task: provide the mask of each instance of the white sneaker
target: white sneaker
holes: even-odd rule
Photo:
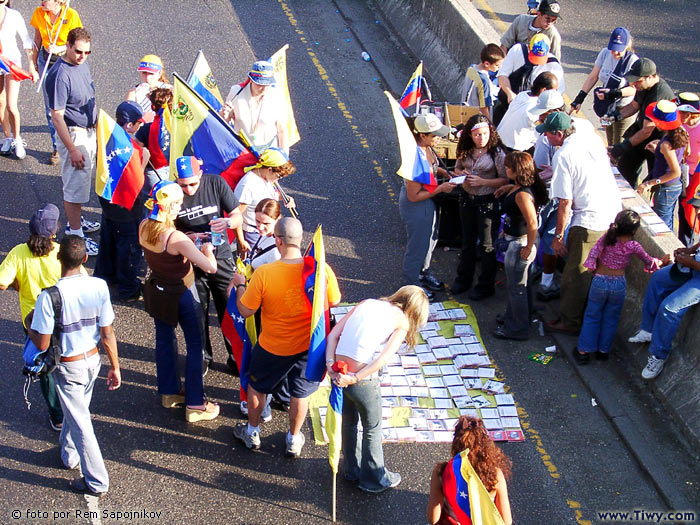
[[[84,239],[86,247],[86,252],[88,256],[97,256],[99,252],[99,246],[97,242],[92,239],[85,237],[84,238]]]
[[[664,367],[665,361],[664,359],[660,359],[652,355],[649,355],[648,362],[641,374],[643,379],[649,380],[657,377]]]
[[[0,147],[0,155],[6,156],[10,154],[11,151],[14,144],[14,139],[11,137],[7,137],[2,141],[2,145]]]
[[[26,148],[25,150],[26,143],[23,139],[19,138],[14,140],[14,144],[15,154],[20,161],[26,157]]]
[[[240,409],[241,413],[245,416],[248,416],[248,405],[247,401],[241,401],[240,405]]]
[[[629,338],[627,342],[634,343],[647,343],[651,341],[652,337],[652,333],[646,331],[641,328],[637,333]]]
[[[84,233],[92,233],[100,230],[101,225],[99,222],[86,220],[82,215],[81,218],[81,226]],[[70,224],[68,223],[65,227],[65,234],[70,234]]]
[[[291,458],[299,458],[301,454],[301,451],[305,443],[305,438],[304,434],[300,432],[294,439],[288,431],[286,438],[286,445],[285,456]]]

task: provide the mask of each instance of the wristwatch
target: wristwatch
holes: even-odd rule
[[[656,186],[657,185],[660,185],[661,183],[661,181],[658,177],[655,181]]]
[[[554,237],[558,240],[562,240],[563,236],[563,234],[559,233],[555,233]]]

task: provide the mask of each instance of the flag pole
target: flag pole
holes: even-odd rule
[[[337,496],[336,487],[337,475],[334,471],[333,473],[332,492],[332,520],[335,524],[336,520],[336,494]]]
[[[280,194],[284,201],[285,205],[290,202],[290,198],[282,188],[276,180],[273,184],[275,188]],[[293,208],[288,208],[290,212],[294,218],[299,219],[299,215],[295,207],[291,207]]]
[[[200,49],[197,54],[188,74],[186,78],[188,83],[189,81],[192,76],[194,72],[195,67],[198,61],[199,57],[202,53],[202,50]]]
[[[65,16],[70,4],[70,0],[66,0],[65,7],[59,23],[58,30],[51,45],[51,47],[55,46],[63,24]],[[50,64],[50,60],[54,52],[50,51],[46,60],[45,64],[44,69],[38,83],[36,92],[39,93],[44,79]],[[43,51],[40,48],[39,52]]]

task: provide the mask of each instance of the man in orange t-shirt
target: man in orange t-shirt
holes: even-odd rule
[[[276,245],[281,255],[281,260],[261,266],[256,270],[247,289],[244,276],[236,272],[233,278],[238,307],[242,316],[250,317],[261,307],[262,332],[252,352],[249,368],[248,401],[248,422],[237,425],[234,429],[234,436],[239,439],[250,449],[258,449],[260,445],[260,417],[268,394],[272,394],[284,380],[288,378],[291,401],[289,413],[290,429],[287,435],[285,456],[298,458],[305,440],[301,429],[308,410],[308,397],[318,389],[318,382],[308,380],[305,376],[310,339],[311,317],[311,307],[305,295],[302,276],[303,260],[300,248],[303,232],[301,223],[295,218],[282,218],[277,222],[274,232]],[[328,303],[332,307],[340,302],[341,296],[335,275],[330,267],[326,265]]]

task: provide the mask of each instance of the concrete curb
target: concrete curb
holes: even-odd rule
[[[644,440],[640,427],[615,398],[606,388],[598,375],[585,373],[582,367],[572,357],[571,353],[576,344],[576,340],[573,336],[550,332],[549,335],[554,339],[561,354],[572,366],[577,375],[608,419],[639,466],[649,477],[651,482],[664,502],[670,510],[692,509],[693,507],[685,497],[678,492],[677,484],[670,476],[665,466],[658,460],[657,456]]]

